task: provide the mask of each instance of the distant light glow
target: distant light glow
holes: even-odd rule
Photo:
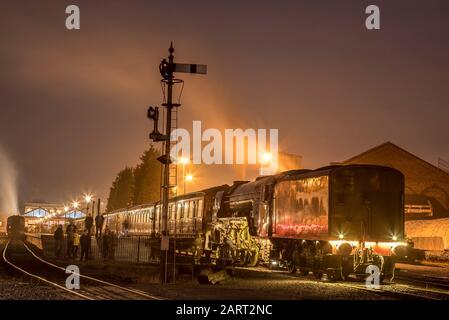
[[[180,157],[179,162],[180,163],[184,165],[189,163],[189,159],[185,157]]]
[[[186,175],[185,179],[187,179],[185,180],[189,182],[193,181],[193,175],[192,174],[188,174],[189,175]]]
[[[262,163],[269,163],[272,159],[272,154],[268,152],[264,152],[262,155],[261,160],[262,158]]]

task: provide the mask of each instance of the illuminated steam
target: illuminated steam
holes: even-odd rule
[[[6,153],[4,149],[0,145],[0,217],[2,221],[7,216],[15,214],[19,214],[18,202],[17,181],[17,172],[13,163]]]

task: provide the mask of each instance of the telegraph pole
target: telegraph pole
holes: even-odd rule
[[[168,218],[168,210],[170,190],[170,165],[172,161],[170,157],[170,139],[172,127],[172,111],[174,107],[181,107],[180,103],[173,103],[173,84],[183,82],[174,78],[173,72],[207,74],[207,66],[194,64],[180,64],[174,63],[174,58],[173,54],[174,50],[172,42],[168,51],[169,51],[168,61],[164,58],[158,67],[163,78],[161,81],[167,85],[167,92],[166,103],[161,104],[166,108],[166,115],[165,134],[159,133],[158,128],[159,112],[158,107],[149,107],[147,116],[154,121],[154,130],[150,135],[150,139],[156,142],[164,142],[165,146],[163,155],[157,159],[164,165],[162,188],[162,212],[161,219],[162,223],[161,227],[162,231],[161,243],[160,270],[160,275],[162,283],[167,283],[167,268],[169,245]]]

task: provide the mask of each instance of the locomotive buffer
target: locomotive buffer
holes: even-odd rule
[[[168,207],[170,187],[170,165],[173,161],[170,158],[170,138],[172,127],[172,111],[174,107],[180,107],[181,103],[173,103],[173,86],[182,80],[174,78],[174,72],[184,73],[207,74],[207,65],[192,64],[174,63],[174,58],[173,54],[174,50],[172,42],[169,51],[168,61],[164,58],[159,66],[159,70],[163,78],[161,81],[167,86],[167,95],[166,102],[161,105],[167,109],[166,117],[165,134],[159,132],[158,128],[159,112],[158,107],[149,107],[148,112],[148,118],[154,121],[154,128],[150,135],[150,139],[156,142],[164,142],[164,153],[158,159],[164,166],[162,185],[162,222],[161,253],[160,261],[161,265],[160,275],[162,283],[167,283],[167,268],[169,244],[168,223]]]

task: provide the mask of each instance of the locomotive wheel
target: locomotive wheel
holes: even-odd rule
[[[257,249],[251,252],[248,259],[248,266],[253,267],[257,266],[259,261],[259,250],[257,247]]]
[[[300,270],[300,274],[301,276],[305,276],[309,275],[309,269],[301,268]]]
[[[350,273],[348,270],[342,270],[341,275],[341,279],[345,281],[348,281]]]
[[[327,274],[328,280],[332,282],[335,282],[342,279],[341,272],[341,270],[332,270],[334,271],[329,271]]]
[[[322,278],[323,274],[323,272],[319,270],[314,270],[313,272],[313,276],[314,275],[316,279],[320,280]]]
[[[292,263],[288,263],[288,272],[292,274],[294,274],[298,271],[297,270],[296,266]]]

